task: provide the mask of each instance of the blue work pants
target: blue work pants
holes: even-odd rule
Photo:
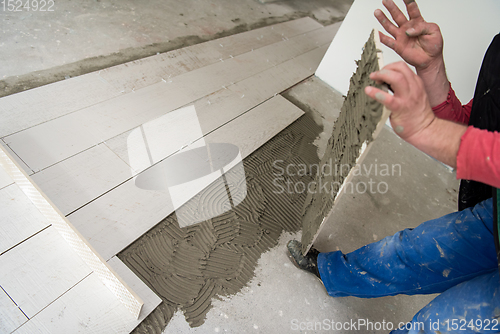
[[[321,277],[329,295],[334,297],[353,296],[364,298],[371,298],[404,294],[409,295],[442,293],[415,315],[411,324],[404,329],[393,331],[393,333],[489,333],[500,332],[500,281],[493,235],[493,214],[492,199],[488,199],[470,208],[428,221],[413,229],[406,229],[348,254],[344,254],[340,251],[319,254],[318,265]]]

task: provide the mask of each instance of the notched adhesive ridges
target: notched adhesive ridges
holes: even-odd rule
[[[377,86],[374,81],[369,78],[369,73],[379,70],[377,50],[374,39],[374,31],[364,46],[361,60],[357,61],[358,68],[351,78],[349,90],[338,117],[334,125],[333,133],[328,142],[327,148],[319,166],[316,178],[304,204],[302,223],[302,252],[306,253],[323,221],[333,207],[334,201],[345,180],[349,173],[356,164],[363,144],[372,141],[372,136],[382,116],[383,106],[367,96],[363,91],[366,86]]]
[[[203,324],[213,298],[232,295],[240,291],[254,275],[254,271],[261,254],[277,244],[277,240],[283,231],[295,232],[300,229],[302,208],[307,195],[279,191],[274,182],[277,177],[274,162],[279,161],[283,164],[315,164],[319,162],[313,142],[322,130],[307,113],[242,161],[245,175],[240,175],[242,168],[233,168],[225,175],[232,198],[244,198],[237,206],[218,216],[195,225],[180,228],[174,213],[166,218],[121,253],[118,257],[153,290],[162,298],[163,302],[135,329],[134,333],[161,333],[176,310],[181,309],[190,325],[194,327]],[[222,199],[228,191],[215,182],[185,204],[184,212],[195,217],[205,210],[211,212],[214,206],[224,205]],[[284,176],[292,182],[312,182],[313,176]],[[242,177],[246,183],[246,196],[238,191]]]

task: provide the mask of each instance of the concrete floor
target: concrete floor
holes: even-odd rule
[[[208,40],[300,17],[309,16],[326,25],[343,20],[353,0],[295,0],[277,1],[264,4],[256,0],[234,0],[230,1],[216,0],[188,0],[182,1],[168,0],[164,1],[156,0],[146,2],[134,0],[117,1],[107,0],[95,0],[86,2],[64,1],[57,1],[51,12],[27,11],[12,12],[0,10],[0,30],[2,34],[0,41],[0,96],[2,96],[103,68]]]

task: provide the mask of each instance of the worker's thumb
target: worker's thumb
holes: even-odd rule
[[[426,35],[430,34],[429,25],[429,24],[425,22],[421,22],[421,24],[418,24],[413,27],[406,30],[406,35],[410,37],[417,37],[422,35]]]

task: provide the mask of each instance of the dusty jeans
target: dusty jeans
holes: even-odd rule
[[[412,321],[414,328],[395,331],[393,333],[476,333],[489,333],[500,332],[500,324],[496,317],[500,316],[500,282],[493,236],[493,216],[492,199],[488,199],[473,207],[425,222],[414,229],[406,229],[382,240],[365,246],[349,254],[344,254],[340,251],[320,254],[318,258],[318,266],[322,280],[329,294],[334,297],[351,296],[370,298],[403,294],[408,295],[442,293],[415,315]],[[479,331],[474,331],[471,326],[467,327],[471,320],[477,329],[483,328]]]

